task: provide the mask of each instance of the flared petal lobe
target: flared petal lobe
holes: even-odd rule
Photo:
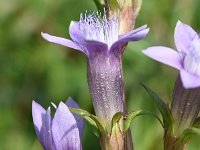
[[[153,59],[157,61],[161,62],[177,69],[180,70],[183,68],[182,65],[182,60],[180,56],[177,52],[172,49],[166,47],[158,46],[154,46],[156,47],[151,47],[146,49],[146,50],[143,51],[144,54]]]
[[[84,122],[83,118],[76,114],[72,113],[75,119],[79,130],[80,135],[80,139],[82,136],[82,131],[84,126]],[[75,108],[79,108],[79,106],[71,97],[67,99],[66,105],[69,107]]]
[[[127,37],[128,36],[129,36],[136,33],[144,30],[147,29],[147,25],[144,25],[138,28],[128,32],[124,34],[122,34],[119,36],[119,40],[120,40]]]
[[[83,50],[76,44],[72,41],[67,39],[51,35],[50,35],[46,33],[44,33],[42,32],[41,34],[44,39],[52,43],[57,44],[68,47],[74,49],[81,51]]]
[[[54,147],[51,134],[51,122],[50,109],[49,107],[47,111],[37,103],[34,100],[32,103],[32,113],[33,121],[36,133],[39,140],[44,150],[54,150]]]
[[[76,121],[74,117],[65,104],[61,102],[58,107],[56,111],[55,115],[52,122],[52,133],[55,146],[57,150],[80,150],[81,148],[81,144],[79,132],[76,122]]]
[[[80,31],[80,23],[75,21],[71,21],[69,28],[69,34],[72,40],[77,43],[84,43],[84,38]]]
[[[125,34],[119,36],[118,42],[117,40],[111,47],[110,50],[117,49],[115,48],[120,49],[121,49],[122,46],[131,41],[137,41],[142,39],[145,38],[149,31],[149,27],[148,29],[146,25],[143,26],[137,29],[131,31]]]
[[[190,46],[190,45],[194,38],[198,37],[198,35],[191,27],[187,25],[182,23],[183,22],[178,21],[176,25],[175,31],[174,34],[174,38],[176,47],[179,52],[181,52],[188,53]]]

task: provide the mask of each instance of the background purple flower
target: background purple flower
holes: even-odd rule
[[[77,108],[77,104],[71,99],[70,98],[68,102],[67,100],[67,105],[61,102],[56,110],[56,111],[52,121],[50,113],[50,106],[46,111],[44,108],[34,101],[32,103],[32,114],[35,130],[38,138],[44,150],[80,150],[82,149],[81,144],[81,139],[80,135],[82,134],[83,124],[83,119],[79,118],[70,112],[70,111],[67,106],[68,105],[71,107],[75,106]]]
[[[191,88],[195,88],[200,86],[200,38],[198,34],[189,26],[178,21],[175,29],[174,38],[177,51],[174,51],[173,49],[165,47],[159,46],[147,48],[147,49],[143,51],[144,54],[151,58],[156,60],[173,67],[179,70],[181,78],[183,85],[186,89]]]

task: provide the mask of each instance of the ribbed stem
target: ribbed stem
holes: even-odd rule
[[[177,135],[174,135],[173,132],[169,131],[171,130],[167,130],[165,131],[164,140],[164,150],[186,150],[186,146],[188,142],[189,141],[180,141],[177,137]]]

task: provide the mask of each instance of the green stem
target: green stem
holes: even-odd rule
[[[100,137],[100,141],[101,149],[104,150],[111,150],[111,147],[109,142],[109,138],[106,136],[102,136]]]
[[[173,132],[165,131],[164,140],[164,150],[186,150],[186,146],[188,142],[188,140],[183,140],[185,141],[180,140],[177,135],[173,134],[171,133]]]

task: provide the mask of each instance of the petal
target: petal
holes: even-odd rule
[[[44,121],[45,126],[43,127],[45,127],[43,133],[44,142],[47,150],[55,150],[52,137],[51,125],[52,123],[50,112],[50,107],[48,107]]]
[[[50,35],[46,33],[44,33],[42,32],[41,34],[43,38],[49,42],[56,44],[57,44],[68,47],[74,49],[78,50],[82,52],[82,49],[76,44],[70,40],[63,38]]]
[[[79,132],[76,122],[73,115],[72,115],[65,103],[60,102],[60,103],[56,111],[52,124],[52,133],[55,146],[57,150],[80,150],[81,148],[81,146]]]
[[[43,116],[45,116],[46,112],[46,110],[40,105],[34,101],[32,101],[32,116],[35,129],[37,136],[40,142],[44,149],[45,147],[43,139],[42,127],[43,125]]]
[[[148,26],[145,25],[139,28],[129,32],[123,35],[119,36],[119,40],[114,43],[111,47],[110,50],[112,50],[118,48],[118,49],[122,47],[125,44],[130,41],[137,41],[142,39],[145,38],[145,37],[148,33],[149,32],[149,28],[145,28]]]
[[[81,33],[80,34],[79,22],[73,21],[71,21],[69,28],[69,33],[72,40],[77,42],[78,43],[83,43],[84,39]]]
[[[126,33],[119,36],[119,40],[127,37],[128,36],[129,36],[138,32],[146,29],[147,27],[147,25],[144,25],[136,29]]]
[[[46,111],[43,107],[34,101],[32,103],[32,114],[35,130],[38,138],[41,144],[45,150],[52,150],[54,149],[52,140],[51,131],[51,123],[50,108]]]
[[[144,54],[151,58],[155,60],[163,63],[173,67],[179,70],[182,69],[182,60],[178,53],[172,49],[165,47],[159,46],[155,46],[157,47],[152,47],[148,48],[142,52],[144,53]]]
[[[187,89],[200,87],[200,77],[199,77],[187,72],[188,71],[182,70],[181,69],[180,76],[181,74],[181,79],[184,87]]]
[[[84,119],[78,115],[77,115],[73,113],[72,113],[77,123],[78,129],[79,129],[80,137],[82,136],[82,132],[84,124]],[[79,106],[70,96],[67,100],[66,105],[69,107],[75,108],[79,108]]]
[[[185,24],[181,23],[183,22],[178,21],[175,28],[174,38],[176,47],[179,52],[183,52],[186,53],[190,50],[189,49],[191,42],[195,39],[193,38],[198,38],[198,34],[189,26]]]

